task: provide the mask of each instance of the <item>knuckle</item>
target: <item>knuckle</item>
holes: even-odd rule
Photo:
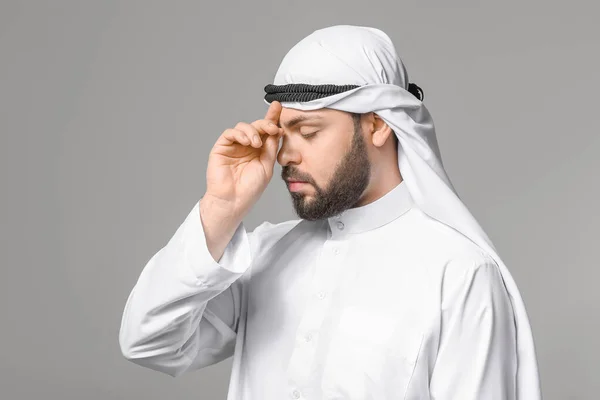
[[[228,128],[224,130],[223,135],[224,136],[231,136],[235,135],[235,130],[231,128]]]
[[[264,120],[258,120],[256,126],[259,129],[265,133],[270,133],[274,132],[278,129],[277,128],[271,121],[263,119]]]
[[[239,140],[239,139],[244,137],[245,136],[243,132],[238,129],[232,129],[232,135],[234,138]]]

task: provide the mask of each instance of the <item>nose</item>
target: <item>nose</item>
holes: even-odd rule
[[[282,166],[286,166],[290,164],[300,164],[301,160],[300,152],[291,145],[289,136],[284,133],[281,138],[282,142],[281,147],[277,155],[277,162]]]

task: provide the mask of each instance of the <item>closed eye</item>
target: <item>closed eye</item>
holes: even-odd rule
[[[302,134],[301,136],[304,138],[309,138],[314,136],[320,131],[316,131],[308,134]]]

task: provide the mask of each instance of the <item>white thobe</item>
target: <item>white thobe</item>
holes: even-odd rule
[[[364,206],[346,210],[339,216],[317,221],[293,220],[277,223],[264,222],[249,233],[241,222],[218,263],[208,251],[197,202],[170,241],[149,260],[129,296],[123,314],[119,339],[123,354],[135,363],[176,377],[234,356],[228,394],[228,400],[335,399],[476,400],[515,399],[516,349],[513,309],[495,261],[462,234],[428,216],[417,207],[403,182],[377,200]]]

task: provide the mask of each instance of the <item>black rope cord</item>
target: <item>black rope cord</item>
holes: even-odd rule
[[[408,91],[421,101],[423,101],[424,97],[424,93],[422,89],[417,85],[414,83],[409,83],[408,87]]]
[[[359,85],[346,85],[324,84],[316,85],[299,83],[295,84],[277,85],[269,84],[264,87],[266,94],[264,97],[267,102],[277,101],[282,102],[305,102],[345,92],[353,89],[359,87]],[[422,89],[414,83],[409,83],[408,91],[421,101],[424,99],[424,94]]]
[[[304,102],[337,94],[359,87],[359,85],[346,85],[324,84],[319,85],[303,84],[293,84],[279,85],[267,84],[264,89],[267,94],[265,96],[265,100],[270,103],[275,100],[282,102],[288,101],[293,102]]]

